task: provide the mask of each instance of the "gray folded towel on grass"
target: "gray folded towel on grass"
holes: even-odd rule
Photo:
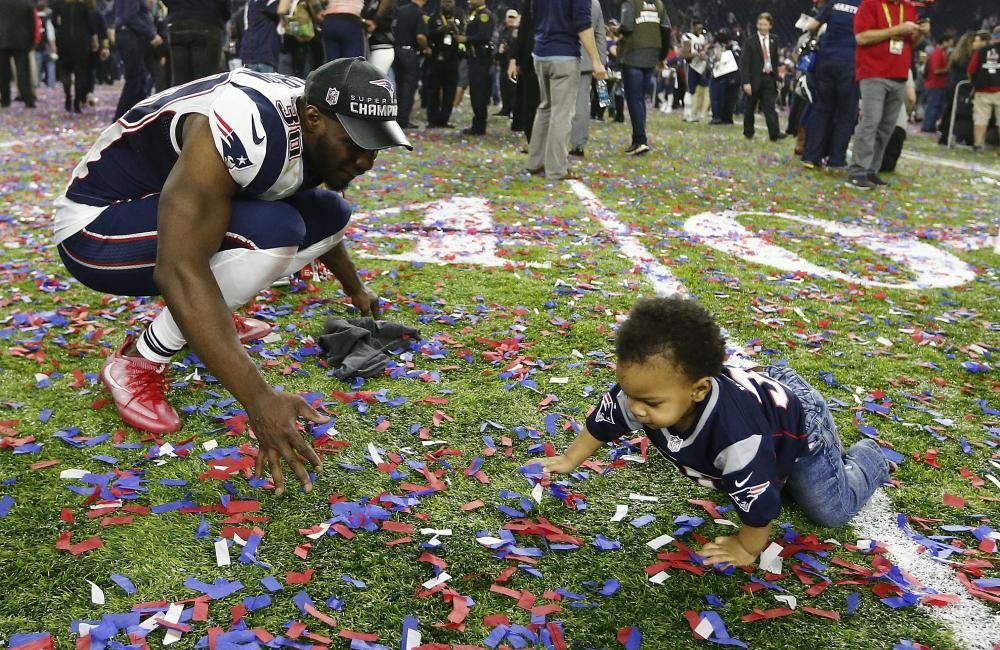
[[[370,377],[381,374],[390,361],[386,351],[406,345],[407,341],[421,338],[419,330],[398,323],[380,321],[367,317],[346,320],[339,318],[329,317],[325,322],[323,335],[318,338],[319,345],[326,353],[328,361],[337,368],[333,374],[343,381],[355,376]]]

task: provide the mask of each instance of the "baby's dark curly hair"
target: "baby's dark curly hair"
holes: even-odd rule
[[[662,356],[668,361],[676,364],[688,379],[695,381],[703,377],[716,375],[721,372],[725,351],[725,343],[719,328],[709,312],[695,300],[677,296],[640,299],[634,306],[627,319],[619,329],[616,342],[617,363],[621,365],[649,362],[654,356]]]

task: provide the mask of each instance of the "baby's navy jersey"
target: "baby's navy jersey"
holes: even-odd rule
[[[109,205],[159,193],[180,154],[184,117],[197,114],[207,116],[217,151],[245,196],[267,200],[277,200],[293,195],[303,183],[302,140],[296,101],[304,93],[304,82],[299,78],[241,70],[211,76],[163,91],[139,103],[103,132],[74,172],[63,197],[57,203],[54,240],[57,245],[84,227]]]
[[[711,378],[711,391],[696,407],[696,427],[687,435],[671,429],[652,429],[644,427],[630,410],[627,397],[617,384],[603,396],[599,406],[587,417],[587,429],[597,440],[610,441],[641,429],[658,450],[678,467],[682,473],[702,485],[726,491],[737,507],[741,522],[754,527],[764,526],[778,517],[781,506],[780,492],[798,457],[808,450],[801,403],[789,389],[773,379],[754,372],[726,366],[721,374]]]

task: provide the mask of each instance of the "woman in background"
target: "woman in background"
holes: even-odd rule
[[[327,61],[343,58],[365,56],[367,49],[367,37],[364,23],[361,16],[364,6],[364,0],[331,0],[325,9],[322,30],[322,38]]]

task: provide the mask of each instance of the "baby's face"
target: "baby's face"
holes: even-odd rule
[[[645,427],[653,429],[676,427],[684,431],[692,429],[696,402],[703,400],[711,381],[706,377],[692,383],[675,364],[660,356],[642,363],[619,364],[616,371],[618,382],[628,399],[628,408]]]

